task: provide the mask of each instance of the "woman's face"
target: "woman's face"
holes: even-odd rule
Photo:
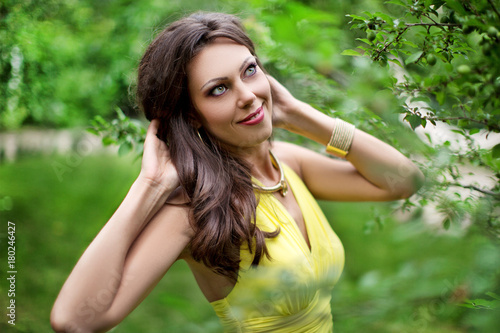
[[[198,118],[197,125],[202,127],[229,149],[241,149],[253,147],[267,140],[272,132],[272,102],[270,84],[264,72],[258,66],[255,58],[246,47],[236,43],[228,38],[217,38],[214,42],[205,47],[197,56],[193,58],[188,67],[188,88],[192,102],[197,112]]]

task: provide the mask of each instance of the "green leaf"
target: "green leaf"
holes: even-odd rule
[[[367,11],[363,11],[362,14],[365,14],[367,17],[372,18],[375,16],[371,13]]]
[[[426,133],[425,134],[430,144],[431,143],[432,145],[433,142],[431,137],[430,134]],[[432,124],[432,119],[431,122]],[[434,124],[435,126],[435,123]]]
[[[462,130],[454,130],[456,129],[450,131],[461,135],[466,136],[466,133]]]
[[[376,222],[379,228],[379,230],[382,230],[384,227],[384,222],[380,216],[376,216],[375,218],[375,222]]]
[[[500,144],[495,145],[492,149],[492,157],[496,159],[500,158]]]
[[[460,306],[473,309],[477,308],[473,305],[469,303],[462,303],[464,304],[460,304]],[[466,301],[469,302],[471,301]]]
[[[420,95],[420,96],[415,97],[411,99],[411,102],[415,102],[419,101],[423,102],[430,103],[431,101],[429,97],[424,95]]]
[[[356,51],[351,49],[346,49],[348,50],[344,50],[341,54],[341,55],[354,56],[361,56],[361,54],[360,53]]]
[[[104,126],[105,128],[108,124],[104,119],[102,116],[98,115],[94,117],[94,121],[95,121],[99,124]]]
[[[357,38],[355,39],[363,42],[371,46],[372,44],[373,46],[373,43],[367,39],[363,38]]]
[[[86,129],[86,131],[95,135],[99,135],[99,134],[98,130],[92,127],[90,127]]]
[[[454,0],[446,0],[446,3],[448,7],[454,10],[462,15],[467,15],[467,13],[464,8],[460,1]]]
[[[419,46],[418,46],[412,42],[407,40],[403,40],[402,43],[411,47],[415,48],[419,48]]]
[[[385,21],[386,21],[387,24],[392,25],[393,25],[393,18],[385,13],[377,12],[374,14],[379,17]]]
[[[356,15],[350,14],[345,15],[348,17],[350,17],[354,20],[359,20],[365,22],[363,21],[367,20],[367,18]]]
[[[401,67],[403,67],[403,66],[398,59],[388,59],[388,61],[396,64]]]
[[[443,91],[438,91],[436,94],[436,99],[440,105],[444,105],[443,104],[446,98],[445,92]]]
[[[117,141],[110,137],[103,137],[102,140],[103,145],[107,146],[113,144],[117,143],[115,142]]]
[[[448,218],[446,218],[443,223],[443,226],[445,230],[448,230],[449,229],[451,224],[451,220]]]
[[[418,115],[412,114],[407,114],[405,118],[403,119],[405,120],[409,123],[412,129],[414,130],[419,126],[422,124],[422,120]]]
[[[498,295],[492,292],[486,292],[486,296],[487,295],[495,299],[500,301],[500,295]]]
[[[408,57],[405,61],[406,66],[407,65],[415,62],[420,58],[423,53],[423,51],[419,51],[419,52],[414,53]]]
[[[491,301],[483,299],[476,299],[474,300],[466,300],[466,303],[462,305],[468,307],[472,307],[476,309],[489,309],[489,310],[497,308],[500,306],[500,301],[495,300]]]
[[[127,141],[124,141],[120,146],[119,151],[118,149],[118,154],[119,156],[123,156],[127,154],[132,150],[133,146],[131,142]]]
[[[115,113],[116,111],[119,120],[123,121],[127,119],[127,118],[121,109],[117,106],[115,108]]]

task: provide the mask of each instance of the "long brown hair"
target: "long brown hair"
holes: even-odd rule
[[[206,131],[201,130],[202,141],[192,121],[196,114],[188,93],[187,67],[191,60],[207,45],[219,37],[229,38],[242,45],[246,46],[252,55],[256,56],[253,42],[246,34],[239,20],[234,16],[226,14],[198,12],[173,23],[159,34],[147,49],[140,63],[138,73],[137,95],[139,107],[143,110],[148,120],[159,118],[161,122],[157,136],[168,144],[172,160],[178,172],[181,185],[190,200],[191,223],[196,233],[190,244],[191,255],[196,260],[202,262],[216,272],[237,281],[240,259],[239,252],[242,244],[247,243],[250,250],[255,249],[253,264],[257,265],[263,255],[269,256],[264,239],[276,236],[280,230],[270,233],[260,230],[255,224],[255,214],[257,203],[252,186],[249,165],[220,146],[217,141]]]

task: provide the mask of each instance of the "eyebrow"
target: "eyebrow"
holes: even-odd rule
[[[229,78],[227,77],[219,77],[211,79],[204,84],[200,89],[201,90],[203,90],[205,86],[206,86],[215,81],[219,81],[226,80]],[[240,72],[250,60],[255,58],[253,55],[248,57],[243,61],[243,62],[239,69]]]

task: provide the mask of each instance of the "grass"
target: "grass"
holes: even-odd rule
[[[466,299],[482,298],[487,291],[499,293],[500,279],[500,247],[484,237],[473,228],[466,232],[442,231],[433,230],[417,219],[403,224],[389,217],[382,230],[376,228],[369,234],[365,233],[366,227],[373,218],[374,207],[383,213],[390,212],[391,204],[351,203],[320,203],[346,249],[346,266],[342,277],[333,292],[332,306],[336,333],[363,332],[495,332],[500,325],[498,310],[477,310],[459,306]],[[131,159],[105,155],[94,155],[78,158],[71,156],[25,156],[13,164],[0,164],[0,201],[9,196],[12,206],[0,204],[0,240],[2,247],[0,258],[2,267],[6,267],[6,222],[11,221],[16,224],[16,325],[12,326],[3,321],[0,325],[0,332],[50,332],[49,316],[52,305],[64,281],[81,254],[122,200],[139,171],[140,163]],[[185,262],[177,262],[146,300],[113,331],[118,333],[139,332],[220,332],[220,326],[213,311],[200,292]],[[3,309],[7,308],[6,269],[1,269],[0,304]]]

